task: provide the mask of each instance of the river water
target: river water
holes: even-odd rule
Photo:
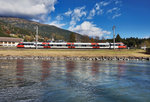
[[[130,62],[122,61],[81,61],[57,61],[35,60],[0,60],[0,102],[150,102],[150,62],[143,61],[128,61]]]

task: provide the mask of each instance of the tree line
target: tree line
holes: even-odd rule
[[[118,33],[115,39],[115,42],[122,42],[126,45],[128,46],[126,47],[135,48],[140,48],[145,46],[146,47],[150,47],[150,38],[137,38],[133,37],[127,38],[121,38],[119,34]],[[98,43],[110,42],[113,43],[113,39],[105,39],[103,36],[101,39],[97,36],[94,38],[90,37],[86,35],[81,36],[83,37],[78,38],[78,36],[76,34],[72,33],[71,35],[70,33],[70,38],[69,42],[88,42],[95,43],[93,42]]]

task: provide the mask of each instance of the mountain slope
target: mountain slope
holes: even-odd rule
[[[69,41],[70,37],[70,34],[74,32],[72,32],[67,30],[61,29],[57,27],[49,25],[43,24],[42,24],[35,22],[23,19],[18,18],[4,17],[0,17],[0,23],[4,23],[15,28],[16,28],[20,29],[25,31],[23,32],[29,33],[26,35],[30,35],[34,36],[35,34],[35,26],[38,25],[39,29],[39,34],[41,37],[45,37],[50,38],[53,36],[56,39],[60,39],[64,40]],[[76,34],[80,37],[82,37],[82,35],[75,33],[73,34]],[[15,32],[14,32],[12,33],[17,33]]]
[[[31,35],[34,33],[31,31],[27,30],[17,27],[14,26],[10,24],[6,23],[5,22],[0,20],[0,37],[10,37],[11,34],[14,34],[19,35],[17,34],[22,35]],[[21,37],[21,36],[20,35],[20,37]]]

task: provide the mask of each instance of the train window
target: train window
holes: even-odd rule
[[[26,43],[22,44],[25,45],[29,45]]]
[[[82,45],[80,46],[86,47],[88,45]]]
[[[29,43],[28,45],[35,45],[33,43]]]
[[[19,43],[18,45],[23,45],[23,43]]]
[[[105,47],[105,45],[100,45],[100,47]]]
[[[94,46],[98,46],[96,45],[90,45],[94,47]]]
[[[78,45],[72,45],[75,46],[80,46]]]
[[[65,45],[68,46],[72,46],[70,45]]]
[[[63,46],[61,45],[56,45],[59,46]]]
[[[53,44],[49,44],[49,46],[55,46]]]
[[[38,46],[45,46],[43,44],[39,44]]]

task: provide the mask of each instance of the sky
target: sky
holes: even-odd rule
[[[100,38],[104,37],[105,38],[111,38],[113,37],[113,33],[112,28],[114,25],[116,27],[115,32],[115,34],[119,34],[122,38],[136,37],[141,38],[146,38],[150,37],[150,0],[0,0],[0,16],[18,17],[38,22],[42,23],[56,26],[60,28],[68,30],[79,33],[83,35],[87,35],[92,37],[99,36]]]

